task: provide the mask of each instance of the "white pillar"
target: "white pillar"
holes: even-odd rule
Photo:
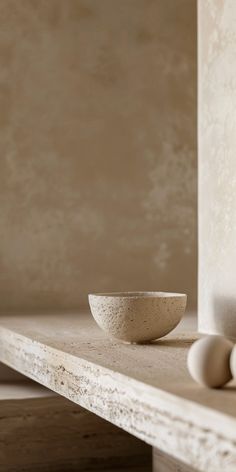
[[[236,338],[236,0],[230,0],[212,1],[198,0],[199,52],[199,200],[199,330],[208,333],[222,333]]]

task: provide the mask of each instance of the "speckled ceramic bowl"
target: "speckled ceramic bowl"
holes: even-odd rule
[[[132,343],[139,343],[151,341],[162,337],[172,331],[179,323],[185,311],[187,299],[185,294],[162,292],[124,292],[120,293],[89,294],[89,302],[92,314],[99,327],[103,329],[106,333],[122,341]]]

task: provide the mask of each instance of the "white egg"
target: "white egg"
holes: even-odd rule
[[[230,368],[230,357],[234,344],[225,337],[218,335],[212,335],[200,339],[193,344],[189,350],[187,363],[189,371],[194,380],[200,384],[212,388],[221,387],[232,379],[232,374]]]

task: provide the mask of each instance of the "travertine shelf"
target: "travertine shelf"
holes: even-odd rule
[[[223,390],[208,390],[199,386],[192,381],[187,371],[186,360],[188,349],[197,335],[175,333],[150,345],[127,345],[108,339],[96,325],[89,314],[83,315],[1,317],[0,322],[0,360],[20,372],[55,391],[127,431],[151,445],[173,456],[197,470],[210,472],[223,471],[232,472],[236,470],[236,387],[232,383]]]
[[[151,447],[108,422],[62,397],[23,376],[23,380],[0,381],[0,472],[81,472],[94,470],[96,465],[96,470],[102,471],[106,470],[118,472],[149,472],[151,468]]]

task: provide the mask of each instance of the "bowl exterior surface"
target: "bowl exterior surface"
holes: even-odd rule
[[[187,295],[166,296],[142,297],[130,297],[99,295],[89,295],[89,302],[92,314],[96,322],[106,333],[118,339],[128,342],[140,343],[157,339],[163,337],[175,328],[180,321],[185,311]]]

